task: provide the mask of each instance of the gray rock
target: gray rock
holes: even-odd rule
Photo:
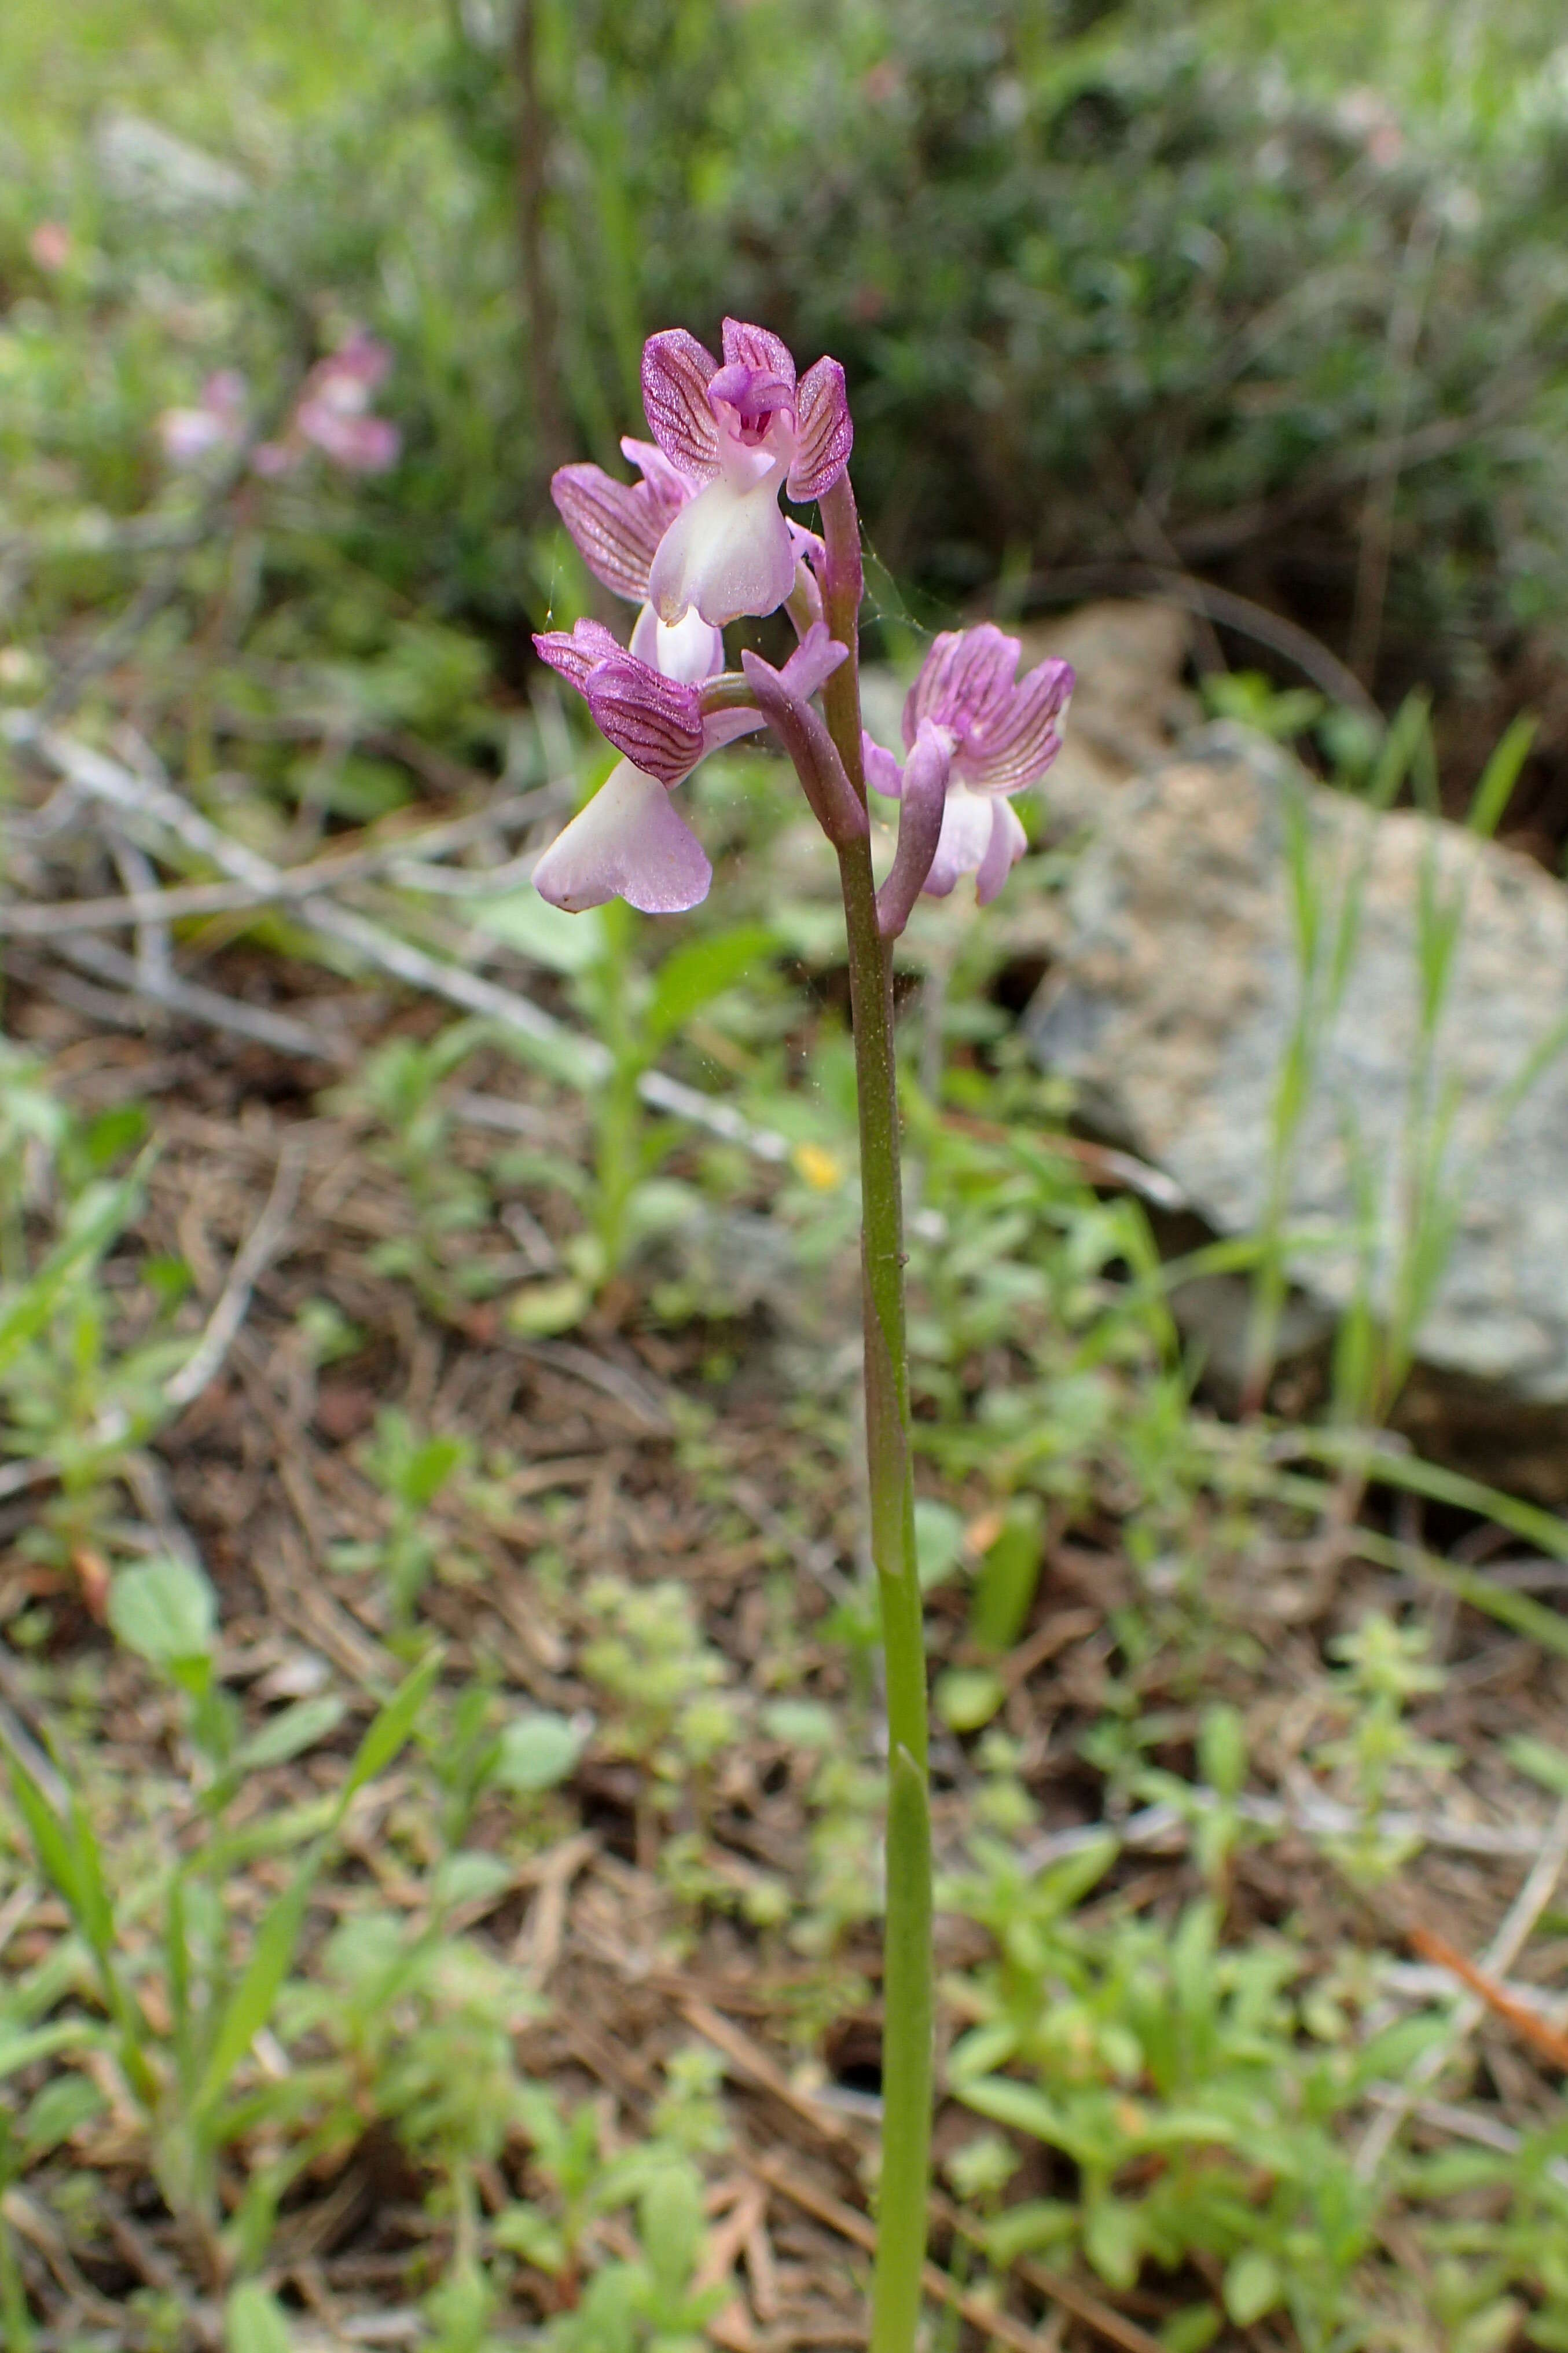
[[[1381,815],[1313,784],[1287,754],[1247,730],[1211,728],[1120,791],[1068,891],[1054,967],[1026,1018],[1041,1060],[1078,1082],[1084,1117],[1170,1174],[1211,1229],[1226,1236],[1254,1231],[1266,1218],[1279,1074],[1301,1005],[1302,963],[1292,904],[1290,840],[1301,840],[1328,930],[1344,905],[1360,906],[1343,991],[1315,1026],[1313,1075],[1289,1167],[1289,1268],[1308,1306],[1337,1319],[1366,1280],[1378,1312],[1390,1312],[1413,1172],[1407,1139],[1421,1041],[1417,910],[1425,889],[1463,905],[1451,987],[1436,1035],[1430,1101],[1442,1107],[1441,1180],[1454,1207],[1451,1246],[1415,1343],[1427,1379],[1414,1388],[1408,1414],[1434,1430],[1457,1399],[1475,1435],[1499,1423],[1544,1459],[1519,1475],[1540,1492],[1568,1492],[1568,1057],[1552,1050],[1568,1011],[1568,892],[1528,859],[1412,812]]]

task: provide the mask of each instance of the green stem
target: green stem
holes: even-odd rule
[[[880,1598],[885,1658],[889,1764],[884,1990],[882,2148],[870,2353],[912,2353],[920,2314],[926,2236],[932,2087],[931,1861],[929,1820],[927,1698],[922,1608],[915,1550],[891,948],[879,935],[869,841],[863,837],[838,849],[847,931],[858,1107],[863,1219],[862,1243],[866,1419],[871,1546]],[[824,689],[825,715],[850,781],[864,797],[858,669],[858,617],[862,588],[858,519],[847,473],[821,501],[827,560],[825,602],[829,627],[850,654]]]

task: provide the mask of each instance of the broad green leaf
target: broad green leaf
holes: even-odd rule
[[[658,966],[645,1019],[648,1039],[657,1047],[674,1036],[704,1004],[733,987],[776,950],[775,934],[760,925],[740,926],[711,938],[691,940],[676,948]]]
[[[109,1619],[112,1630],[124,1647],[152,1663],[164,1667],[210,1656],[216,1627],[216,1605],[212,1588],[203,1572],[191,1563],[171,1556],[121,1570],[112,1581],[109,1599]]]

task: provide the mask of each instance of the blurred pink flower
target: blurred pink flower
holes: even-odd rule
[[[251,457],[255,471],[271,480],[295,470],[311,446],[345,471],[369,474],[390,470],[401,453],[401,436],[395,423],[371,413],[371,401],[392,370],[392,353],[385,344],[356,327],[340,348],[315,364],[305,380],[286,432],[279,440],[260,444]]]
[[[45,220],[34,228],[28,239],[28,251],[37,267],[51,274],[58,272],[66,267],[72,256],[73,241],[70,232],[63,224],[54,220]]]
[[[246,380],[238,371],[226,368],[210,375],[204,385],[197,406],[164,409],[156,422],[165,456],[171,464],[180,468],[194,467],[216,449],[236,447],[243,435],[248,396]]]

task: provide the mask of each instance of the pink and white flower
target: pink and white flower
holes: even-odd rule
[[[665,676],[699,681],[722,668],[722,637],[693,609],[667,628],[647,600],[649,572],[661,540],[680,509],[697,495],[696,485],[668,461],[657,445],[627,438],[621,440],[623,453],[643,476],[635,485],[618,481],[593,463],[572,464],[558,470],[550,484],[552,500],[590,571],[610,592],[641,607],[631,641],[631,650]]]
[[[686,497],[668,520],[649,565],[647,596],[661,624],[673,627],[693,609],[714,628],[745,615],[764,616],[784,604],[795,581],[796,545],[777,501],[780,489],[801,504],[822,497],[845,469],[853,440],[842,367],[823,357],[797,381],[794,359],[780,338],[759,327],[726,319],[722,332],[722,364],[684,329],[657,333],[645,345],[641,376],[648,425],[663,458],[687,486]]]
[[[975,872],[980,904],[993,901],[1027,843],[1024,829],[1008,801],[1046,772],[1060,748],[1060,731],[1076,678],[1070,663],[1048,659],[1017,681],[1020,642],[989,622],[968,630],[937,636],[903,708],[902,733],[908,757],[903,765],[867,735],[864,745],[868,783],[883,795],[901,798],[917,785],[922,798],[944,780],[941,827],[936,849],[921,888],[925,895],[947,896],[962,874]]]
[[[717,706],[703,693],[703,681],[668,674],[620,645],[602,624],[580,619],[573,631],[536,635],[534,644],[542,658],[584,693],[598,726],[623,756],[601,787],[538,860],[532,880],[543,897],[570,912],[581,912],[618,896],[647,914],[686,912],[707,897],[712,866],[697,838],[671,804],[670,793],[709,753],[765,724],[763,712],[752,707]],[[812,626],[780,675],[792,695],[808,699],[847,656],[821,623]],[[704,681],[722,668],[721,643]]]

